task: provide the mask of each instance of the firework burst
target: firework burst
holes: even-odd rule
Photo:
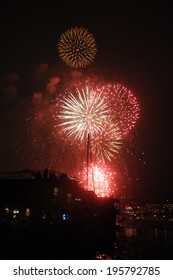
[[[96,43],[94,38],[91,33],[89,33],[87,29],[80,27],[81,28],[77,27],[69,29],[66,32],[61,35],[59,40],[58,47],[59,55],[62,60],[68,65],[73,68],[82,68],[88,65],[94,60],[97,50]]]
[[[139,118],[139,114],[140,110],[139,105],[136,98],[132,92],[132,91],[127,88],[124,86],[118,83],[114,84],[107,84],[103,86],[102,85],[103,96],[105,97],[106,101],[109,105],[109,107],[111,111],[111,116],[114,122],[118,123],[118,125],[122,134],[124,136],[128,134],[130,130],[134,127],[136,123]]]
[[[74,137],[74,140],[78,139],[81,140],[87,139],[89,133],[92,140],[99,132],[103,131],[103,124],[106,123],[109,116],[109,110],[106,102],[102,95],[101,91],[98,95],[90,86],[86,85],[86,87],[81,89],[80,90],[77,86],[75,94],[69,93],[69,96],[62,98],[60,104],[60,113],[57,117],[61,120],[61,124],[60,124],[67,133],[67,136]]]
[[[110,122],[107,123],[103,125],[102,130],[97,135],[94,140],[91,144],[91,150],[97,160],[98,158],[104,162],[108,160],[109,161],[111,161],[119,151],[120,148],[122,143],[122,136],[119,128],[118,125],[110,121]]]
[[[130,140],[134,133],[129,133],[135,125],[139,117],[139,105],[135,96],[128,88],[121,84],[117,83],[109,83],[96,75],[85,77],[83,72],[79,78],[72,78],[71,72],[67,75],[63,73],[60,76],[62,82],[58,84],[55,92],[50,92],[46,89],[41,93],[34,94],[32,106],[28,120],[28,131],[29,145],[32,145],[33,155],[31,161],[31,165],[41,169],[47,166],[50,168],[73,175],[77,177],[80,170],[84,170],[79,177],[85,188],[87,187],[86,178],[87,139],[89,133],[90,143],[90,151],[88,167],[89,179],[88,190],[94,190],[98,196],[112,196],[117,186],[124,185],[132,182],[129,178],[133,178],[134,166],[133,162],[136,161],[135,154],[137,147],[137,143],[132,147],[136,137]],[[116,175],[112,172],[116,169]],[[116,177],[116,186],[114,180]]]

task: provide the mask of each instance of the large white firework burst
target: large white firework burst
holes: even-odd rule
[[[89,134],[92,140],[95,136],[103,130],[103,126],[108,122],[109,118],[109,111],[108,104],[106,103],[101,91],[99,93],[95,91],[88,84],[83,88],[76,87],[75,93],[69,92],[68,96],[61,99],[60,102],[60,112],[59,117],[61,121],[60,125],[67,134],[67,136],[72,137],[76,140],[76,139],[81,140],[87,139]]]

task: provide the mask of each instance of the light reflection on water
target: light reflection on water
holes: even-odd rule
[[[99,255],[97,252],[97,259],[102,259],[102,255],[106,254],[109,258],[106,259],[137,259],[141,260],[146,259],[150,260],[151,259],[159,260],[173,259],[173,227],[146,227],[124,226],[116,231],[114,243],[112,242],[112,248],[106,248],[106,251],[102,250]]]
[[[130,238],[134,236],[136,236],[137,232],[137,229],[132,227],[126,227],[128,228],[124,228],[125,236]]]

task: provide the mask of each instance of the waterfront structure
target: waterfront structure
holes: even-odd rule
[[[67,174],[50,171],[47,168],[42,171],[36,171],[26,170],[17,172],[7,173],[0,174],[0,216],[1,220],[12,220],[13,222],[20,223],[26,222],[33,224],[44,224],[51,225],[64,222],[73,224],[77,222],[81,223],[84,222],[95,226],[100,224],[104,227],[116,225],[116,217],[119,201],[119,200],[112,198],[100,198],[92,191],[85,190],[80,186],[80,182],[75,178],[70,178]]]

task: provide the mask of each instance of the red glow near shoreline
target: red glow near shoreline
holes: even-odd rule
[[[115,193],[115,179],[116,173],[111,171],[106,165],[100,162],[96,164],[92,163],[92,165],[91,163],[88,169],[88,175],[87,172],[87,168],[84,169],[83,172],[79,173],[79,177],[82,178],[81,180],[85,189],[90,191],[94,191],[97,196],[100,197],[114,197]]]

